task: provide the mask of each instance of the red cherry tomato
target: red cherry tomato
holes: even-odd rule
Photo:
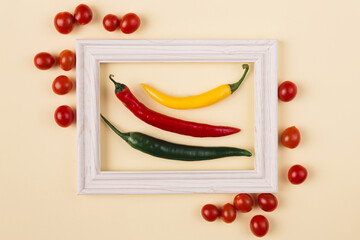
[[[60,66],[63,70],[68,71],[75,67],[76,63],[76,58],[75,53],[69,50],[63,50],[60,54],[58,60]]]
[[[304,182],[307,177],[307,169],[300,165],[294,165],[289,169],[288,176],[289,181],[293,184],[300,184]]]
[[[251,219],[250,226],[251,230],[254,235],[258,237],[262,237],[265,236],[268,231],[269,227],[269,223],[267,219],[262,215],[256,215]]]
[[[299,130],[294,126],[293,126],[286,129],[285,129],[281,136],[281,141],[282,145],[288,148],[290,148],[292,149],[297,147],[300,141],[301,137]]]
[[[219,217],[220,213],[219,209],[214,205],[210,204],[207,204],[206,206],[205,204],[201,210],[202,217],[207,221],[212,222],[216,220]]]
[[[235,220],[236,216],[236,210],[234,206],[229,203],[228,203],[224,205],[221,210],[221,216],[222,220],[226,223],[231,223]]]
[[[123,33],[128,34],[135,32],[139,27],[141,22],[139,17],[134,13],[128,13],[122,17],[120,24],[120,28]]]
[[[54,65],[55,61],[54,57],[50,54],[46,52],[41,52],[37,54],[36,54],[34,58],[34,63],[37,68],[41,70],[46,70],[50,68]]]
[[[71,90],[73,86],[72,82],[67,76],[61,75],[57,77],[56,77],[54,81],[53,80],[52,88],[54,92],[55,93],[59,95],[63,95],[67,93]]]
[[[270,212],[276,209],[278,204],[277,198],[272,194],[270,193],[261,193],[263,194],[259,194],[257,200],[258,200],[258,204],[261,209],[267,212]]]
[[[70,107],[66,105],[61,105],[63,106],[60,106],[55,110],[54,117],[57,124],[62,127],[67,127],[71,125],[74,119],[74,113],[71,107]]]
[[[235,208],[241,212],[245,213],[251,211],[254,205],[254,202],[252,197],[248,194],[243,193],[235,196],[233,204],[234,204]]]
[[[61,12],[57,14],[54,19],[54,24],[57,31],[62,34],[67,34],[71,32],[74,26],[75,20],[72,14],[68,12]]]
[[[278,89],[278,98],[283,101],[286,102],[288,102],[295,98],[295,97],[297,93],[297,87],[294,83],[289,81],[286,81],[281,84],[280,85]]]
[[[116,30],[119,27],[120,21],[116,16],[112,14],[109,14],[105,16],[103,20],[103,25],[106,30],[111,32]]]
[[[88,23],[92,20],[93,15],[91,10],[88,6],[84,4],[80,4],[75,8],[74,17],[77,22],[82,25],[84,25]]]

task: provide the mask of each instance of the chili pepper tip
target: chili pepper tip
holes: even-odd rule
[[[252,153],[246,150],[245,149],[246,153],[244,153],[244,156],[251,157],[252,155]]]

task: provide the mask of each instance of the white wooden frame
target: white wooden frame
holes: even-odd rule
[[[277,192],[278,179],[277,164],[278,141],[277,102],[277,40],[77,40],[76,54],[77,58],[77,127],[78,149],[78,194],[139,194],[194,193],[244,193]],[[203,171],[100,171],[100,91],[99,87],[100,75],[100,64],[104,62],[254,62],[255,106],[255,166],[253,170]]]

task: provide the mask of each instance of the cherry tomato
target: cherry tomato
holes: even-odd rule
[[[72,82],[67,76],[61,75],[57,77],[56,77],[54,81],[53,80],[52,88],[54,92],[55,93],[59,95],[63,95],[67,93],[71,90],[73,86]]]
[[[297,147],[300,141],[301,137],[299,130],[294,126],[293,126],[286,129],[285,129],[281,136],[281,141],[282,145],[288,148],[290,148],[292,149]]]
[[[74,53],[72,51],[68,50],[63,50],[60,54],[58,60],[60,66],[63,70],[68,71],[75,67],[76,63],[76,57]]]
[[[251,219],[250,226],[252,232],[255,236],[259,237],[263,237],[268,231],[269,227],[269,223],[267,219],[262,215],[256,215]]]
[[[36,54],[34,58],[34,63],[37,68],[41,70],[46,70],[50,68],[54,65],[55,61],[54,57],[50,54],[46,52],[41,52],[37,54]]]
[[[269,193],[261,193],[263,194],[259,194],[257,199],[259,207],[263,210],[267,212],[271,212],[277,208],[278,203],[277,199],[273,194]]]
[[[75,20],[72,14],[68,12],[61,12],[57,14],[54,19],[54,24],[57,31],[62,34],[67,34],[71,32],[74,26]]]
[[[207,204],[203,206],[201,210],[201,213],[203,217],[206,221],[212,222],[214,221],[219,217],[220,213],[219,209],[214,205],[210,204]]]
[[[122,17],[120,24],[120,28],[123,33],[128,34],[135,32],[139,27],[141,22],[139,17],[134,13],[128,13]]]
[[[254,205],[254,202],[252,197],[248,194],[243,193],[235,196],[233,204],[234,204],[235,208],[241,212],[245,213],[251,211]]]
[[[280,85],[278,89],[278,98],[283,101],[286,102],[288,102],[295,98],[295,97],[297,93],[297,87],[294,83],[289,81],[286,81],[281,84]]]
[[[221,210],[221,216],[222,220],[226,223],[231,223],[235,220],[236,216],[236,210],[234,206],[229,203],[228,203],[224,205]]]
[[[116,30],[119,26],[120,22],[116,15],[111,14],[109,14],[105,16],[103,20],[103,25],[106,30],[111,32]]]
[[[57,124],[62,127],[67,127],[71,125],[74,119],[74,113],[71,107],[70,107],[66,105],[61,105],[63,106],[59,106],[55,111],[54,117]]]
[[[91,10],[88,6],[84,4],[80,4],[75,8],[74,17],[77,22],[82,25],[84,25],[88,23],[92,20],[93,15]]]
[[[294,165],[289,169],[288,176],[289,181],[293,184],[300,184],[304,182],[307,177],[307,169],[300,165]]]

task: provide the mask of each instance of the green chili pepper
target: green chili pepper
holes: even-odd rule
[[[245,156],[249,157],[252,155],[249,151],[242,149],[231,147],[207,147],[197,146],[183,145],[169,142],[159,139],[150,136],[139,132],[131,132],[125,133],[121,132],[117,129],[102,115],[101,116],[102,118],[109,127],[132,147],[138,150],[151,155],[162,158],[178,160],[189,161],[207,160],[225,157],[236,156]]]

